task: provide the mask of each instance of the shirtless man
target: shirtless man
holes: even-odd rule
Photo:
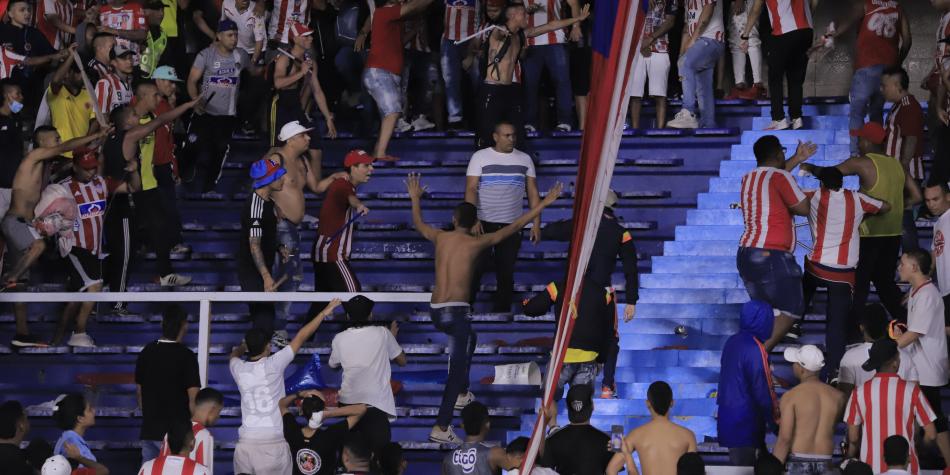
[[[470,359],[476,347],[476,336],[471,328],[470,285],[476,260],[481,252],[519,231],[559,197],[563,186],[559,183],[554,185],[542,201],[511,224],[495,232],[476,236],[472,235],[472,229],[477,223],[477,210],[471,203],[463,202],[456,207],[453,217],[454,231],[441,231],[423,222],[420,200],[426,189],[420,184],[420,174],[408,174],[407,187],[412,203],[412,217],[415,228],[425,238],[435,244],[435,286],[432,292],[430,313],[435,327],[449,336],[451,351],[448,378],[445,385],[437,418],[429,437],[431,441],[460,444],[462,440],[456,435],[450,426],[454,408],[460,409],[475,399],[468,389]]]
[[[785,464],[789,475],[833,472],[832,456],[835,446],[833,438],[837,422],[841,420],[846,400],[844,395],[833,387],[821,381],[819,374],[825,363],[824,356],[820,349],[813,345],[806,345],[796,348],[787,348],[784,353],[785,360],[793,364],[793,373],[800,383],[785,394],[780,401],[781,418],[778,437],[772,454]]]
[[[45,250],[45,243],[31,223],[34,218],[34,209],[40,199],[44,185],[45,166],[49,161],[60,157],[65,153],[86,145],[104,137],[109,130],[104,130],[60,144],[59,132],[50,127],[40,127],[34,134],[34,149],[26,155],[17,169],[12,186],[12,200],[10,208],[0,224],[9,252],[8,265],[10,270],[1,280],[7,288],[28,280],[28,270]],[[27,324],[26,303],[14,303],[16,331],[12,345],[22,347],[39,345],[39,340],[29,332]]]
[[[278,291],[296,291],[303,279],[299,253],[299,225],[305,216],[305,201],[304,190],[305,186],[315,193],[324,193],[335,178],[346,175],[346,172],[339,172],[320,181],[319,157],[316,161],[316,167],[312,156],[307,157],[313,129],[302,126],[299,121],[294,120],[286,123],[281,128],[277,138],[283,145],[271,151],[268,158],[282,165],[286,171],[283,188],[279,191],[273,192],[271,196],[278,210],[280,218],[277,227],[280,257],[273,274],[278,280],[286,276],[285,281],[278,287]],[[278,304],[275,325],[275,343],[282,348],[288,343],[285,327],[289,313],[291,301]]]
[[[578,15],[573,18],[558,20],[528,29],[528,13],[523,3],[508,3],[502,13],[500,25],[491,31],[488,42],[487,67],[484,82],[479,91],[476,133],[478,148],[492,146],[492,135],[495,125],[501,122],[508,122],[515,126],[516,131],[519,135],[518,143],[523,143],[524,125],[522,114],[522,94],[520,85],[513,83],[513,76],[518,61],[525,47],[525,39],[567,27],[583,21],[590,15],[589,5],[585,5]]]
[[[638,453],[644,475],[677,473],[677,462],[683,454],[697,450],[695,433],[670,421],[669,412],[674,402],[672,390],[666,382],[656,381],[649,386],[647,393],[647,406],[651,416],[651,421],[631,431],[624,439],[622,445],[622,453],[614,454],[605,472],[609,475],[616,475],[626,466],[629,474],[638,475],[631,456],[634,451]]]

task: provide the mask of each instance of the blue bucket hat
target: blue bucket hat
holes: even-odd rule
[[[277,162],[271,159],[268,158],[255,161],[251,166],[250,176],[253,180],[253,187],[256,189],[264,187],[279,179],[286,174],[286,169]]]

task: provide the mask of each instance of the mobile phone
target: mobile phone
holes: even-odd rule
[[[611,434],[610,443],[611,451],[616,453],[621,452],[621,448],[624,435],[623,432],[623,425],[612,425],[611,430]]]

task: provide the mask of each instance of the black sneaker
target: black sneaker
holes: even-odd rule
[[[112,309],[112,314],[119,316],[126,316],[132,314],[128,309],[126,304],[120,302],[115,305]]]
[[[793,324],[789,331],[786,333],[785,338],[796,341],[800,339],[802,334],[802,320],[796,320]]]
[[[25,347],[38,347],[47,346],[47,344],[41,341],[37,336],[30,334],[16,334],[14,338],[11,343],[13,346],[22,348]]]

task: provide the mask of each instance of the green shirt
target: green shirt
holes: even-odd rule
[[[871,188],[861,189],[866,194],[874,198],[885,201],[890,204],[891,208],[888,212],[866,217],[860,227],[860,237],[874,237],[897,236],[902,235],[902,223],[904,208],[904,191],[905,175],[901,163],[893,157],[877,154],[866,154],[867,158],[871,160],[875,166],[877,174],[877,180]]]

